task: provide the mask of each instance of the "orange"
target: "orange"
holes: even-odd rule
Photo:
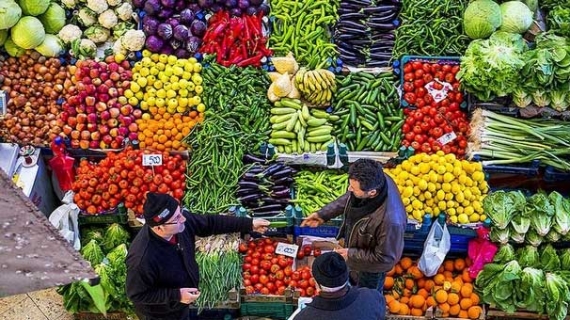
[[[417,279],[416,283],[418,288],[424,288],[425,286],[426,279],[424,278],[421,278]]]
[[[478,319],[480,315],[482,310],[481,307],[477,306],[473,306],[469,308],[467,312],[467,317],[471,319]]]
[[[470,298],[472,293],[473,293],[473,288],[471,284],[469,283],[465,283],[461,288],[460,293],[463,298]]]
[[[459,303],[460,298],[458,294],[456,293],[449,293],[448,296],[447,303],[448,301],[449,305],[455,305]]]
[[[413,294],[411,290],[406,288],[405,288],[402,293],[402,296],[407,298],[411,297],[412,293]]]
[[[408,257],[403,257],[400,261],[400,263],[401,267],[405,270],[409,269],[412,265],[413,263],[412,259]]]
[[[429,293],[426,289],[422,288],[417,291],[417,294],[421,296],[425,299],[427,299],[429,297]]]
[[[437,302],[436,302],[434,297],[433,296],[429,296],[426,300],[426,304],[428,307],[432,307],[437,305]]]
[[[400,310],[401,306],[400,302],[396,301],[398,300],[392,300],[388,305],[389,312],[393,314],[398,314]]]
[[[472,293],[470,297],[470,298],[472,301],[473,305],[478,305],[480,303],[480,299],[478,295],[479,294],[473,293]]]
[[[442,303],[438,304],[438,308],[444,313],[449,313],[450,308],[449,304],[445,302],[446,303]]]
[[[410,314],[410,310],[408,306],[409,305],[404,304],[400,304],[399,316],[400,315],[408,315]]]
[[[464,283],[469,283],[473,282],[473,280],[470,275],[469,273],[469,269],[467,268],[465,269],[464,269],[461,276]]]
[[[454,262],[454,267],[456,271],[462,271],[466,266],[465,260],[461,258],[456,258]]]
[[[443,264],[445,271],[448,271],[453,272],[455,268],[454,265],[454,260],[445,260]]]
[[[460,303],[461,309],[466,310],[468,310],[473,304],[470,298],[464,298],[460,300]]]
[[[384,296],[386,301],[386,305],[388,305],[393,301],[395,301],[395,299],[392,295],[388,294],[385,294]]]
[[[461,310],[461,307],[458,305],[452,305],[454,306],[450,306],[449,313],[452,316],[457,316]]]
[[[391,277],[395,274],[395,267],[395,266],[391,268],[393,269],[389,269],[391,270],[386,273],[387,278],[388,276]]]
[[[414,289],[415,286],[415,282],[413,281],[414,280],[409,278],[405,280],[405,287],[410,290]]]
[[[424,288],[429,292],[431,292],[435,284],[433,280],[429,279],[427,280],[426,280],[424,285],[423,288]]]
[[[409,297],[403,296],[402,296],[399,301],[401,305],[408,305],[409,301],[410,303]]]
[[[455,281],[451,283],[451,289],[450,287],[451,292],[459,293],[460,292],[462,287],[462,283],[460,283]]]
[[[459,318],[466,319],[470,316],[468,316],[468,311],[462,310],[459,313]]]
[[[408,271],[412,276],[415,279],[419,279],[424,277],[424,275],[420,269],[416,266],[413,266],[409,268]]]
[[[391,289],[394,285],[394,278],[390,276],[387,276],[385,279],[383,288],[387,290]]]
[[[411,314],[413,316],[423,316],[424,314],[423,310],[420,308],[413,308],[412,307],[410,315]]]
[[[443,284],[445,280],[445,276],[443,274],[439,274],[439,273],[434,276],[433,280],[436,285],[443,285]]]
[[[411,301],[412,307],[417,308],[423,308],[423,307],[425,303],[425,299],[422,295],[416,294],[418,295],[414,295],[411,297]]]
[[[439,304],[444,303],[446,303],[448,299],[448,295],[446,291],[444,290],[438,290],[435,295],[435,299]]]

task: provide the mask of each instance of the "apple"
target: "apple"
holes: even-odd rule
[[[120,74],[118,72],[114,71],[112,72],[111,73],[109,77],[110,80],[115,81],[115,82],[120,80]]]
[[[112,118],[108,120],[107,120],[106,124],[111,128],[115,128],[118,127],[119,123],[120,122],[116,119]]]
[[[128,137],[131,141],[138,140],[138,132],[130,132],[128,136]]]
[[[102,141],[100,141],[99,144],[99,148],[102,149],[108,149],[110,145]]]
[[[128,135],[129,131],[130,130],[126,127],[122,126],[118,128],[119,132],[119,136],[124,137],[126,137]]]
[[[129,116],[123,116],[122,119],[119,120],[123,126],[128,127],[132,124],[133,124],[133,118]]]
[[[91,140],[89,143],[89,148],[94,149],[95,149],[99,148],[100,144],[100,141],[98,140]]]
[[[85,109],[85,113],[87,114],[96,113],[96,109],[95,106],[86,106]]]
[[[121,146],[123,144],[125,137],[121,136],[118,136],[114,138],[114,141],[118,143]]]
[[[132,115],[133,115],[135,119],[140,119],[142,116],[142,110],[138,109],[134,109]]]
[[[135,122],[131,123],[128,127],[128,129],[129,131],[135,133],[133,132],[138,132],[138,126]]]
[[[101,139],[101,135],[100,132],[96,131],[95,132],[91,132],[90,137],[91,140],[94,140],[99,141]]]
[[[91,132],[95,132],[98,131],[98,124],[96,123],[91,123],[87,124],[87,131]]]
[[[65,124],[62,128],[63,133],[67,136],[71,136],[70,135],[73,130],[73,128],[69,125]]]
[[[70,143],[71,147],[75,149],[79,148],[80,144],[79,145],[79,140],[75,139],[71,140]]]
[[[89,140],[80,140],[79,143],[79,147],[82,149],[88,149],[90,145],[90,144]]]
[[[108,110],[103,110],[105,111],[101,111],[100,116],[103,121],[106,121],[110,119],[111,117],[111,116]]]
[[[102,80],[99,78],[95,78],[92,80],[92,84],[95,86],[98,86],[102,84]]]
[[[109,135],[114,138],[118,136],[119,136],[119,132],[118,128],[114,127],[115,128],[111,128],[109,132]]]
[[[100,101],[96,103],[95,107],[97,111],[97,112],[102,113],[106,111],[107,111],[107,106],[105,102]]]
[[[75,116],[72,116],[68,117],[68,118],[66,122],[69,126],[74,127],[75,127],[77,123],[77,118]]]
[[[87,122],[90,123],[97,123],[98,119],[97,114],[95,113],[89,113],[87,116]]]
[[[93,79],[94,78],[100,77],[99,76],[99,70],[94,68],[95,69],[90,69],[89,73],[89,77]]]
[[[117,72],[120,66],[115,62],[112,62],[108,64],[108,69],[112,72]]]
[[[102,137],[102,142],[106,144],[106,145],[110,145],[113,140],[113,136],[112,138],[109,134],[107,134]]]
[[[81,114],[78,114],[76,118],[77,118],[77,122],[81,124],[82,123],[86,123],[87,121],[87,115],[83,113],[79,113]]]
[[[110,129],[107,125],[99,125],[98,128],[98,130],[101,135],[105,135],[109,133]]]
[[[133,107],[131,105],[127,104],[125,105],[123,105],[120,109],[120,113],[126,116],[131,115],[132,111],[133,111]]]
[[[80,131],[76,130],[72,130],[74,131],[71,131],[70,135],[71,139],[76,140],[78,140],[80,137]]]
[[[96,102],[96,98],[93,96],[87,96],[85,99],[85,104],[88,106],[94,106]]]
[[[91,135],[91,132],[87,130],[83,130],[82,132],[81,130],[80,136],[82,140],[89,140]]]
[[[104,73],[101,73],[100,77],[102,81],[105,81],[109,79],[109,74],[106,72],[102,72]]]
[[[119,115],[120,114],[121,114],[120,110],[121,109],[117,108],[114,107],[109,109],[109,114],[110,112],[111,118],[112,118],[116,119]]]
[[[87,94],[88,95],[94,95],[96,93],[96,89],[95,85],[91,84],[87,85],[86,84],[85,91]]]
[[[87,126],[86,124],[82,123],[78,123],[75,127],[76,130],[81,131],[86,130]]]
[[[122,145],[123,144],[116,141],[112,141],[110,145],[112,149],[119,149]]]
[[[117,89],[113,87],[108,90],[108,94],[112,97],[114,98],[119,96],[118,90]]]

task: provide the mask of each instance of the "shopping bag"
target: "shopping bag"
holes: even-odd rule
[[[63,204],[53,211],[49,217],[49,220],[52,225],[59,230],[59,234],[68,242],[73,246],[75,250],[79,251],[81,247],[79,235],[78,216],[80,211],[76,204],[73,201],[74,191],[68,191],[62,199]]]
[[[485,264],[490,263],[493,259],[495,255],[499,248],[489,240],[489,232],[487,228],[480,227],[476,230],[478,237],[470,240],[468,244],[468,257],[472,260],[473,264],[469,268],[469,274],[472,279],[475,279],[480,271],[482,270]]]
[[[442,225],[437,222],[433,223],[424,245],[424,249],[420,258],[418,267],[423,272],[425,276],[429,277],[434,276],[444,260],[451,246],[451,241],[449,232],[446,225]]]

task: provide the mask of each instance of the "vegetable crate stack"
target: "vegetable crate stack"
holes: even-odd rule
[[[475,281],[476,287],[481,294],[482,301],[488,304],[497,311],[503,311],[506,317],[518,311],[529,311],[541,315],[547,315],[549,319],[564,319],[568,312],[568,303],[570,299],[568,260],[570,256],[569,240],[570,220],[569,199],[554,191],[550,193],[540,192],[527,197],[519,191],[498,191],[490,194],[484,201],[484,205],[492,221],[490,239],[500,247],[492,262],[486,265]]]

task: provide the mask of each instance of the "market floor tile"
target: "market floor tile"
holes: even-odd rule
[[[64,308],[61,296],[56,293],[55,289],[45,289],[47,290],[38,291],[26,294],[12,296],[0,299],[0,320],[74,320],[73,315],[69,314]]]

